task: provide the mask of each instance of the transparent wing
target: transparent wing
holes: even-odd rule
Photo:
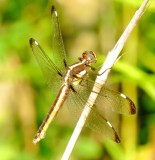
[[[47,55],[41,47],[37,41],[35,41],[32,37],[29,42],[30,42],[30,45],[32,49],[34,55],[36,59],[42,70],[48,85],[50,88],[59,87],[60,87],[60,85],[62,78],[62,74],[59,70]]]
[[[106,110],[105,109],[109,111],[109,110],[112,111],[122,114],[135,114],[136,112],[136,108],[132,100],[125,95],[119,92],[114,91],[107,88],[102,88],[102,89],[97,98],[95,103],[99,112],[105,112],[102,110]]]
[[[124,95],[106,88],[103,88],[99,94],[97,99],[93,107],[92,108],[88,118],[86,122],[86,126],[100,133],[106,137],[107,137],[117,142],[121,142],[120,141],[119,137],[115,129],[115,127],[113,127],[115,121],[113,117],[114,116],[116,116],[116,111],[117,113],[128,114],[134,114],[136,111],[134,104],[129,98]],[[69,98],[71,100],[68,100],[73,102],[68,102],[72,105],[69,105],[68,103],[69,109],[76,119],[78,119],[88,99],[88,98],[93,86],[93,82],[89,80],[84,80],[79,84],[81,85],[74,86],[73,84],[73,87],[76,92],[72,92]]]
[[[103,116],[96,110],[96,106],[93,106],[87,120],[86,121],[86,126],[91,129],[100,133],[105,137],[110,139],[118,143],[120,142],[120,139],[115,129],[112,125],[110,121],[108,120]],[[78,120],[82,112],[88,98],[88,89],[85,93],[85,95],[81,96],[81,93],[84,88],[81,86],[79,86],[78,89],[76,88],[77,89],[73,88],[78,92],[71,92],[66,102],[70,104],[67,104],[72,115],[76,121]]]
[[[136,112],[136,108],[132,100],[123,94],[119,92],[114,91],[105,87],[103,87],[98,95],[98,96],[95,103],[96,106],[100,113],[101,112],[105,110],[106,110],[110,112],[112,111],[116,112],[120,114],[135,114]],[[80,95],[84,96],[85,90],[89,90],[86,92],[91,92],[92,88],[94,84],[94,82],[90,80],[83,80],[85,81],[81,83],[83,90],[80,94]],[[95,84],[97,88],[98,86],[99,88],[99,84]]]
[[[54,53],[54,57],[52,58],[55,64],[59,67],[62,72],[65,70],[65,65],[63,64],[66,64],[66,55],[64,46],[62,37],[61,30],[58,17],[58,14],[54,6],[52,6],[51,9],[52,26],[52,52]]]
[[[52,61],[50,58],[44,51],[38,43],[39,42],[35,41],[32,37],[30,40],[30,45],[35,56],[42,70],[48,85],[50,88],[54,88],[60,86],[61,82],[59,81],[62,80],[62,77],[65,70],[66,60],[65,61],[66,56],[65,55],[65,51],[62,38],[59,22],[58,17],[57,11],[55,9],[53,5],[51,9],[52,24],[52,28],[53,32],[52,37],[52,52],[51,57],[52,55]]]

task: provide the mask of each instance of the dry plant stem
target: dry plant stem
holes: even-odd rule
[[[118,58],[121,51],[131,32],[144,12],[144,11],[149,0],[144,0],[142,4],[139,9],[135,12],[135,14],[131,20],[127,27],[118,41],[114,47],[108,54],[106,59],[100,71],[99,72],[100,76],[97,76],[95,83],[96,83],[99,84],[100,84],[100,88],[96,87],[96,86],[94,83],[93,91],[90,95],[88,101],[88,103],[86,103],[85,107],[82,113],[76,126],[72,135],[65,151],[63,155],[61,160],[68,160],[71,153],[78,137],[79,136],[87,118],[91,110],[92,103],[93,105],[97,97],[97,94],[95,94],[100,92],[100,90],[105,83],[107,79],[110,69],[114,65]],[[98,84],[97,86],[99,86]],[[102,73],[104,74],[101,74]]]

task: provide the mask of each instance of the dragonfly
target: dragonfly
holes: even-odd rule
[[[30,46],[35,57],[42,70],[47,82],[48,86],[52,89],[60,87],[58,94],[46,116],[38,130],[33,140],[33,144],[38,142],[45,137],[48,128],[50,124],[56,116],[61,107],[66,103],[72,115],[78,118],[87,101],[91,91],[94,84],[94,81],[90,79],[89,74],[90,72],[94,72],[93,64],[96,63],[97,59],[95,53],[92,51],[84,51],[81,57],[79,57],[76,63],[69,65],[66,59],[66,54],[63,42],[57,11],[53,5],[51,8],[52,28],[53,32],[52,39],[52,52],[53,58],[51,59],[45,52],[40,45],[35,39],[31,38],[29,39]],[[88,117],[86,122],[86,126],[97,131],[101,133],[105,136],[111,139],[117,143],[120,143],[120,139],[118,134],[110,119],[110,117],[107,113],[122,114],[126,114],[131,115],[136,113],[136,108],[132,100],[123,94],[112,90],[103,86],[94,104]],[[95,85],[98,87],[98,84]]]

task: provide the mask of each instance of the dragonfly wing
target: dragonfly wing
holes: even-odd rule
[[[99,93],[94,105],[92,108],[90,113],[86,122],[86,126],[96,131],[113,140],[118,143],[120,140],[118,135],[115,129],[112,124],[115,124],[117,114],[115,113],[128,114],[133,114],[137,111],[134,104],[129,98],[122,94],[118,92],[116,92],[107,88],[102,88],[101,92]],[[90,80],[84,80],[78,85],[73,85],[74,90],[75,90],[70,96],[70,101],[72,101],[72,105],[67,105],[71,107],[68,109],[72,111],[70,112],[78,119],[82,112],[83,108],[85,105],[87,101],[94,84],[94,82]],[[98,83],[97,86],[95,87],[98,87]]]
[[[107,88],[103,87],[98,96],[96,100],[95,104],[97,107],[99,111],[100,112],[104,112],[103,110],[111,111],[111,110],[118,113],[123,114],[135,114],[136,112],[136,108],[132,100],[125,95],[119,92],[114,91]]]
[[[136,112],[136,108],[132,100],[125,95],[119,92],[114,91],[105,87],[103,87],[99,93],[97,98],[95,102],[95,104],[99,112],[105,112],[105,110],[109,112],[113,111],[118,113],[121,114],[135,114]],[[85,80],[81,83],[83,90],[83,91],[79,94],[83,96],[87,94],[85,93],[90,93],[92,90],[93,84],[94,86],[94,81],[88,80],[89,79]],[[99,84],[95,84],[96,88],[99,87]]]
[[[100,133],[105,137],[107,137],[118,143],[120,142],[119,136],[118,135],[116,131],[110,122],[111,121],[109,121],[97,111],[95,106],[93,106],[87,120],[86,121],[86,125],[87,127]],[[69,97],[68,98],[67,103],[70,103],[68,104],[67,104],[71,113],[74,117],[74,119],[78,120],[82,112],[88,98],[90,92],[88,91],[90,90],[85,90],[85,86],[84,88],[82,85],[78,87],[76,86],[74,86],[75,91],[70,93]],[[86,94],[83,94],[83,90],[84,92]]]
[[[32,49],[34,55],[37,61],[41,68],[46,79],[47,83],[50,88],[56,87],[58,86],[59,88],[60,83],[58,82],[60,82],[62,78],[62,74],[56,66],[44,51],[39,44],[39,43],[32,38],[30,40],[30,45]]]
[[[64,46],[62,37],[60,25],[58,17],[58,14],[54,6],[52,6],[51,10],[52,26],[52,52],[55,53],[53,58],[52,58],[55,64],[59,67],[62,72],[65,70],[66,59],[66,55]]]
[[[86,126],[93,130],[94,130],[100,133],[106,137],[107,137],[118,143],[120,143],[120,139],[118,134],[110,121],[105,118],[105,117],[95,110],[96,106],[94,105],[92,110],[91,108],[91,111],[86,122]]]

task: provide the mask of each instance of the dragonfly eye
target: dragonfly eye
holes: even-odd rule
[[[96,63],[97,58],[96,60],[96,54],[92,51],[85,51],[84,53],[83,51],[82,58],[86,60],[88,64],[91,64]]]

